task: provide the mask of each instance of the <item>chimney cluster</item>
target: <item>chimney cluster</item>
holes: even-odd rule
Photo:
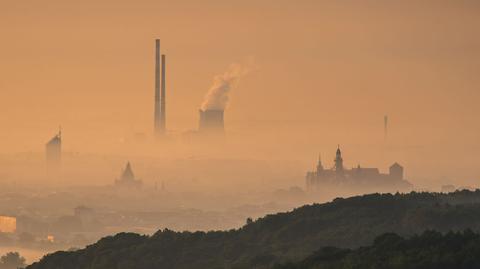
[[[166,83],[165,85],[166,77],[166,55],[161,54],[160,45],[160,39],[155,39],[155,96],[154,119],[154,130],[155,136],[160,137],[166,134]],[[206,108],[202,108],[199,112],[200,119],[199,124],[199,131],[204,134],[220,134],[224,133],[224,109]],[[214,89],[210,95],[214,97],[220,94],[222,97],[230,89],[233,78],[237,78],[239,72],[238,68],[233,69],[223,75],[226,76],[225,81],[221,81],[220,85],[216,85]]]

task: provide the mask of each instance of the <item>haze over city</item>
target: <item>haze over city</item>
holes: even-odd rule
[[[19,251],[31,264],[52,251],[84,247],[106,236],[129,231],[150,235],[161,229],[196,231],[236,229],[265,215],[292,210],[306,204],[328,202],[335,198],[373,193],[446,192],[477,189],[480,176],[479,139],[480,64],[479,3],[475,1],[319,1],[309,0],[219,1],[151,1],[7,1],[0,2],[0,127],[0,252]]]

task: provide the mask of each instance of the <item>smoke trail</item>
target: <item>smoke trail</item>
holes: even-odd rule
[[[231,64],[227,70],[221,75],[215,76],[213,84],[206,95],[202,104],[201,107],[202,110],[224,110],[226,107],[229,100],[229,95],[230,91],[236,87],[242,77],[249,73],[250,69],[251,71],[250,65]]]

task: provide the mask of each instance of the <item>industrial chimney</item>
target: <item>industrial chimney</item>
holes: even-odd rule
[[[166,57],[163,53],[161,56],[161,65],[162,69],[161,78],[161,106],[160,110],[161,114],[160,119],[160,127],[161,133],[165,133],[166,131],[166,102],[165,81],[165,74],[166,70],[165,69],[166,61]]]
[[[155,98],[154,119],[154,131],[157,136],[160,132],[160,120],[161,116],[160,107],[160,40],[156,39],[155,66]]]
[[[202,133],[215,133],[219,134],[224,132],[224,110],[214,110],[208,109],[210,110],[199,110],[199,114],[200,118],[199,123],[199,131]]]
[[[154,121],[154,129],[156,135],[163,135],[166,130],[166,107],[165,102],[166,98],[165,89],[165,55],[160,55],[160,40],[156,39],[155,67],[155,98]],[[161,57],[161,63],[159,62]],[[161,74],[159,73],[161,69]]]

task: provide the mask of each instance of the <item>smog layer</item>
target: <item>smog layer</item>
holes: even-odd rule
[[[235,229],[266,215],[291,210],[306,204],[330,201],[335,198],[375,192],[406,193],[413,191],[451,192],[477,188],[480,175],[479,142],[480,59],[479,4],[469,1],[390,3],[374,1],[260,1],[100,1],[89,0],[73,3],[57,0],[49,0],[38,3],[21,1],[0,3],[0,108],[0,255],[17,250],[30,264],[51,251],[85,247],[105,236],[128,231],[150,235],[161,229],[180,231],[203,231]]]

